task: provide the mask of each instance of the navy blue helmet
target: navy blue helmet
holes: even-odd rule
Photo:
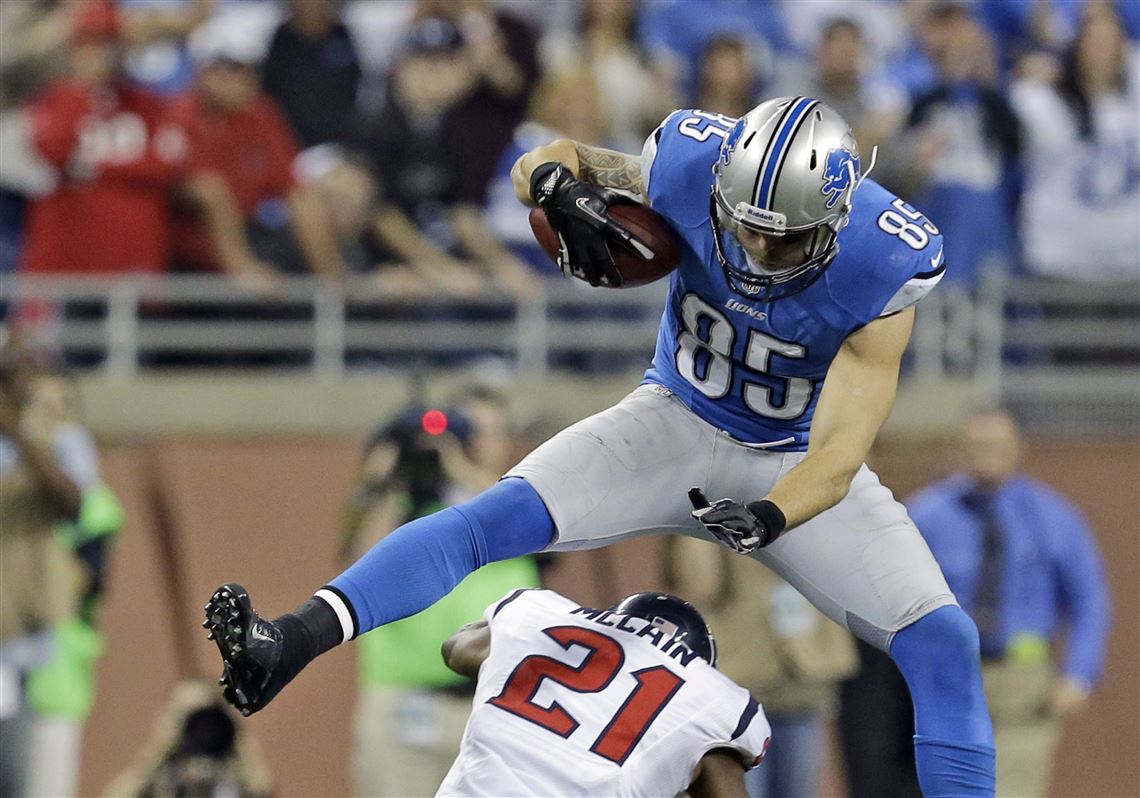
[[[670,594],[657,592],[641,592],[625,597],[611,608],[613,612],[645,619],[673,632],[674,636],[711,665],[715,666],[717,655],[715,637],[699,611],[686,601]]]

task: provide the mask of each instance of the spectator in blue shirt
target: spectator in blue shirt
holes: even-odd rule
[[[998,795],[1045,796],[1053,755],[1060,737],[1061,720],[1084,706],[1103,669],[1110,619],[1109,598],[1098,546],[1083,516],[1070,502],[1045,485],[1017,472],[1023,444],[1015,420],[1002,409],[987,409],[972,414],[964,428],[965,470],[925,489],[907,503],[912,518],[925,537],[950,586],[979,629],[984,679],[995,731]],[[1050,648],[1065,634],[1066,648],[1057,658],[1060,673],[1055,672]]]
[[[947,272],[949,283],[965,289],[975,288],[983,271],[1008,269],[1015,252],[1016,169],[1021,149],[1019,122],[999,86],[993,39],[967,7],[943,4],[931,9],[922,22],[921,36],[936,73],[933,84],[914,98],[904,131],[888,149],[892,154],[881,176],[897,191],[914,197],[914,203],[936,220],[944,232],[946,261],[954,263],[953,275]]]
[[[661,0],[642,4],[638,27],[638,38],[656,68],[672,76],[683,97],[695,97],[698,87],[700,59],[710,40],[728,35],[741,39],[746,45],[753,63],[764,73],[770,73],[776,55],[790,48],[791,44],[785,32],[782,6],[762,0]]]

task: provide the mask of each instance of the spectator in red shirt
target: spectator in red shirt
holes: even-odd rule
[[[208,25],[191,39],[191,51],[201,68],[195,88],[175,101],[174,116],[185,127],[189,140],[190,177],[185,195],[192,201],[182,208],[175,223],[175,268],[184,271],[223,271],[258,293],[269,296],[278,291],[282,272],[310,272],[337,280],[347,274],[328,215],[312,188],[298,181],[294,164],[299,148],[293,133],[275,101],[261,91],[256,64],[262,55],[257,44],[243,37],[242,32]]]
[[[162,100],[122,81],[119,19],[112,3],[97,0],[78,6],[69,56],[70,76],[52,82],[30,110],[34,148],[55,169],[56,187],[33,203],[28,216],[21,268],[29,272],[129,273],[165,271],[169,261],[169,190],[184,174],[186,150],[185,134],[169,117]]]

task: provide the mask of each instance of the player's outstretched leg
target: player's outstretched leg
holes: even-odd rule
[[[891,643],[890,652],[908,684],[915,709],[915,752],[918,777],[925,798],[992,798],[995,794],[995,754],[992,728],[982,682],[977,628],[961,607],[953,605],[940,607],[897,633]]]
[[[449,593],[465,576],[487,563],[535,552],[547,546],[555,534],[554,524],[540,497],[523,478],[507,478],[468,502],[408,523],[386,536],[353,565],[294,611],[269,621],[257,615],[244,588],[232,582],[217,589],[206,606],[206,623],[222,655],[224,697],[246,716],[261,709],[312,660],[338,644],[381,625],[419,612]]]

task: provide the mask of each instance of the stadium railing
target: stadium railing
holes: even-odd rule
[[[184,276],[121,278],[9,276],[0,281],[0,300],[9,316],[31,318],[38,341],[62,351],[70,362],[101,370],[107,378],[128,378],[147,369],[186,367],[285,368],[336,379],[354,370],[415,366],[448,369],[492,358],[521,378],[539,378],[551,371],[617,372],[645,367],[654,346],[666,284],[621,291],[596,291],[572,282],[550,281],[535,300],[517,302],[498,293],[462,302],[445,298],[409,300],[385,297],[367,280],[351,282],[342,291],[311,277],[288,278],[279,299],[259,302],[220,276]],[[1072,428],[1140,426],[1140,283],[1098,287],[989,273],[974,292],[943,285],[921,303],[904,377],[970,379],[980,395],[1014,404],[1042,423],[1066,418]]]
[[[338,376],[351,369],[412,363],[455,365],[472,358],[493,357],[507,362],[521,375],[535,377],[568,361],[570,368],[592,368],[591,359],[604,369],[645,358],[654,346],[665,284],[630,290],[595,292],[568,282],[552,282],[534,300],[519,303],[498,293],[461,301],[445,297],[413,300],[383,296],[369,281],[350,282],[343,291],[309,276],[288,278],[274,300],[258,300],[220,276],[186,276],[113,278],[37,276],[9,276],[0,281],[0,297],[9,321],[19,319],[41,345],[61,351],[70,362],[103,370],[109,376],[128,377],[148,368],[187,365],[200,366],[283,367],[311,370],[325,376]]]

